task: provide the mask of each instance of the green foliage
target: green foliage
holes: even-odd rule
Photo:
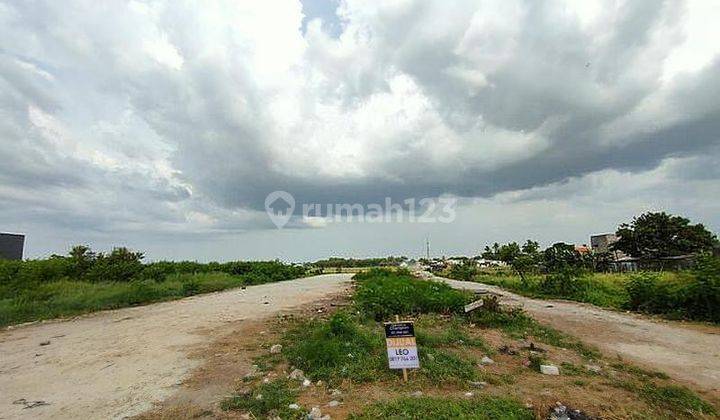
[[[629,381],[617,382],[614,385],[634,393],[643,399],[652,408],[661,412],[666,412],[668,418],[697,418],[698,414],[711,415],[716,415],[717,411],[713,406],[704,400],[692,391],[682,386],[676,385],[658,385],[649,380],[643,380],[639,381]]]
[[[447,283],[420,280],[413,277],[406,271],[394,271],[374,269],[367,272],[356,274],[354,278],[358,284],[354,299],[356,305],[360,311],[378,321],[383,320],[388,320],[395,315],[404,315],[426,313],[459,313],[463,311],[463,307],[471,298],[468,293],[452,289]]]
[[[478,273],[478,271],[475,264],[470,263],[466,263],[458,264],[451,266],[448,274],[448,277],[459,280],[465,281],[469,281],[473,279]]]
[[[99,252],[83,277],[86,281],[96,282],[102,281],[113,282],[130,281],[137,278],[144,268],[142,261],[144,257],[143,253],[139,252],[133,252],[123,247],[113,249],[108,255]]]
[[[5,275],[3,270],[12,270],[15,281],[30,277],[27,283],[0,283],[0,326],[29,321],[76,315],[99,310],[120,308],[135,305],[180,298],[194,294],[207,293],[244,285],[248,282],[246,276],[234,276],[224,273],[213,272],[209,273],[169,275],[161,282],[139,278],[128,282],[94,282],[70,280],[66,276],[58,280],[38,282],[38,276],[35,270],[38,266],[45,272],[56,263],[64,264],[65,259],[54,259],[50,265],[46,259],[38,264],[28,261],[12,265],[0,264],[0,276]],[[23,275],[17,276],[18,266]]]
[[[627,304],[628,309],[650,313],[673,315],[693,319],[720,322],[720,257],[704,256],[699,259],[696,268],[690,272],[675,277],[673,281],[663,280],[658,273],[644,272],[634,275],[627,285],[627,290],[629,297]]]
[[[461,400],[429,397],[422,397],[418,398],[408,397],[374,403],[368,407],[360,414],[351,414],[350,419],[360,420],[365,419],[391,419],[395,420],[404,419],[476,419],[480,420],[487,419],[508,419],[529,420],[534,418],[533,413],[515,400],[497,397],[484,396],[479,398]]]
[[[296,402],[299,392],[297,388],[293,388],[292,383],[288,380],[282,379],[266,383],[261,384],[250,392],[233,396],[225,400],[221,404],[221,408],[225,410],[233,410],[247,412],[254,418],[271,419],[269,418],[297,419],[305,418],[306,414],[304,410],[293,410],[287,407]]]
[[[437,347],[450,346],[461,346],[478,347],[488,352],[492,351],[485,341],[480,338],[473,338],[466,333],[463,328],[463,321],[458,318],[454,318],[449,321],[449,325],[444,326],[445,323],[435,317],[421,316],[416,323],[416,338],[418,345],[423,346]],[[439,323],[444,327],[439,331],[434,331],[431,327]]]
[[[473,362],[462,358],[450,352],[426,346],[418,346],[418,352],[420,356],[422,369],[418,372],[432,381],[460,381],[475,380],[477,377],[477,371]]]
[[[547,271],[551,273],[555,273],[578,272],[586,270],[591,264],[590,260],[575,249],[574,245],[559,242],[546,249],[543,254],[544,264]]]
[[[685,306],[688,317],[695,319],[706,320],[720,323],[720,257],[704,256],[698,259],[696,267],[693,272],[694,280],[689,286],[685,294],[686,298]]]
[[[702,399],[693,392],[683,386],[673,385],[659,386],[651,382],[646,382],[639,388],[639,393],[642,398],[652,405],[662,407],[677,412],[683,412],[689,414],[699,413],[706,414],[718,414],[713,406]]]
[[[588,281],[576,270],[567,267],[552,274],[546,275],[540,283],[540,289],[543,294],[553,296],[567,298],[584,295],[589,287]]]
[[[389,256],[391,257],[360,259],[346,258],[332,257],[328,259],[315,261],[311,264],[316,267],[327,268],[344,268],[367,267],[399,266],[403,262],[407,261],[407,257],[397,257]]]
[[[701,224],[692,225],[688,219],[678,216],[669,215],[663,212],[656,213],[648,212],[634,218],[632,222],[620,225],[616,233],[620,240],[612,245],[612,249],[621,251],[631,256],[647,260],[656,260],[667,257],[676,256],[694,253],[710,252],[719,245],[717,238]]]
[[[287,333],[284,342],[283,353],[292,365],[303,370],[308,377],[314,380],[322,379],[329,382],[349,379],[355,382],[365,382],[379,379],[388,375],[384,341],[379,328],[373,329],[360,324],[357,319],[344,312],[338,312],[328,321],[310,321],[299,325]]]
[[[500,329],[512,337],[519,338],[524,338],[531,336],[541,342],[558,347],[571,349],[586,358],[591,359],[596,359],[600,357],[599,351],[586,345],[574,338],[554,329],[540,324],[532,318],[527,315],[520,309],[515,309],[508,311],[491,312],[489,311],[475,311],[470,314],[469,321],[488,328],[496,328]]]

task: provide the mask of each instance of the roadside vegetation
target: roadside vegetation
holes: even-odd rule
[[[404,270],[373,270],[355,275],[356,289],[350,302],[337,305],[329,312],[313,309],[307,316],[279,318],[273,332],[260,338],[265,353],[255,359],[255,372],[244,380],[236,393],[221,404],[221,408],[258,418],[318,418],[329,413],[333,418],[446,419],[454,418],[501,419],[547,418],[550,412],[578,410],[586,416],[609,418],[710,418],[716,414],[716,402],[711,403],[686,388],[677,385],[660,372],[652,372],[615,360],[607,360],[596,350],[565,334],[540,324],[519,309],[501,307],[490,297],[482,308],[465,315],[462,305],[476,298],[434,282],[418,280]],[[382,321],[393,321],[396,315],[414,321],[421,368],[409,371],[409,382],[403,382],[401,372],[388,369]],[[561,375],[553,376],[540,373],[540,365],[556,365]],[[278,343],[283,345],[278,353],[266,353]],[[404,293],[412,298],[407,302]]]
[[[305,275],[305,269],[300,266],[288,265],[277,261],[255,262],[238,261],[223,263],[172,262],[166,261],[143,264],[143,253],[131,251],[125,248],[117,248],[108,254],[92,252],[88,247],[79,246],[72,249],[68,256],[55,256],[42,260],[12,261],[0,260],[0,326],[30,321],[75,315],[105,309],[112,309],[173,299],[237,287],[291,279]]]
[[[681,271],[644,271],[632,273],[596,273],[580,270],[571,270],[555,273],[526,275],[524,279],[511,273],[497,273],[477,271],[470,280],[498,286],[526,296],[540,298],[557,298],[589,303],[603,307],[620,310],[628,310],[652,314],[657,314],[676,319],[687,319],[720,323],[720,258],[711,256],[703,256],[698,258],[694,268]],[[451,271],[445,274],[451,278],[457,278]]]
[[[479,269],[472,258],[451,267],[441,274],[457,280],[476,281],[500,286],[527,296],[543,298],[560,298],[590,303],[604,307],[663,315],[668,317],[720,323],[720,259],[717,255],[720,245],[715,235],[700,224],[691,224],[688,219],[663,213],[648,212],[635,218],[632,222],[621,224],[616,232],[618,240],[611,244],[607,252],[600,252],[564,243],[556,243],[542,251],[537,241],[527,240],[522,246],[514,242],[486,247],[481,258],[505,263],[505,268]],[[617,258],[621,256],[631,257],[630,264],[640,268],[640,272],[620,273],[615,272],[625,267]]]

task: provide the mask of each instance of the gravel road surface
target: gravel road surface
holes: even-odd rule
[[[349,285],[352,274],[331,274],[237,289],[151,305],[101,312],[70,320],[31,324],[0,331],[0,419],[74,418],[91,419],[121,418],[141,413],[173,392],[193,368],[200,364],[201,360],[189,358],[190,349],[204,342],[206,331],[246,319],[258,319],[311,302],[341,291]],[[48,404],[25,408],[36,401],[43,401]]]

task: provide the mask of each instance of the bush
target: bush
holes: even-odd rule
[[[445,283],[419,280],[410,275],[407,271],[393,271],[377,269],[363,273],[358,273],[354,278],[358,284],[354,300],[359,310],[377,321],[390,319],[393,315],[407,315],[425,313],[461,313],[465,304],[471,300],[471,296],[467,293],[453,289]]]
[[[116,248],[108,255],[98,254],[93,264],[89,269],[85,277],[88,281],[95,282],[103,281],[114,282],[126,282],[138,278],[144,268],[142,263],[143,253],[137,252],[133,252],[123,247]]]
[[[555,296],[564,297],[583,296],[588,288],[588,281],[576,270],[565,269],[552,274],[547,275],[540,283],[540,289],[542,293]]]
[[[685,306],[689,317],[696,319],[716,322],[720,322],[720,258],[716,257],[706,256],[698,259],[697,265],[693,272],[695,281],[687,288]]]

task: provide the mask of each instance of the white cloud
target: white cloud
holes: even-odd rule
[[[372,202],[381,197],[436,196],[447,193],[484,199],[511,191],[575,194],[569,189],[582,179],[593,198],[603,197],[603,208],[615,208],[604,201],[608,182],[621,183],[616,174],[646,173],[669,158],[718,153],[710,147],[718,141],[712,118],[720,109],[716,44],[719,10],[705,2],[579,2],[471,1],[456,3],[405,0],[398,2],[342,1],[337,11],[342,31],[335,37],[327,34],[319,20],[310,21],[303,35],[300,1],[237,2],[228,0],[178,3],[159,0],[101,3],[74,2],[0,3],[0,146],[5,164],[0,169],[1,194],[8,204],[0,208],[2,219],[34,229],[56,225],[59,217],[69,226],[95,231],[228,232],[269,227],[260,205],[268,191],[290,189],[300,202]],[[646,190],[662,191],[668,203],[683,201],[682,189],[650,182]],[[23,205],[32,209],[31,217],[21,219]],[[691,138],[684,139],[676,133],[693,129]],[[309,221],[308,226],[323,227],[323,221]]]

